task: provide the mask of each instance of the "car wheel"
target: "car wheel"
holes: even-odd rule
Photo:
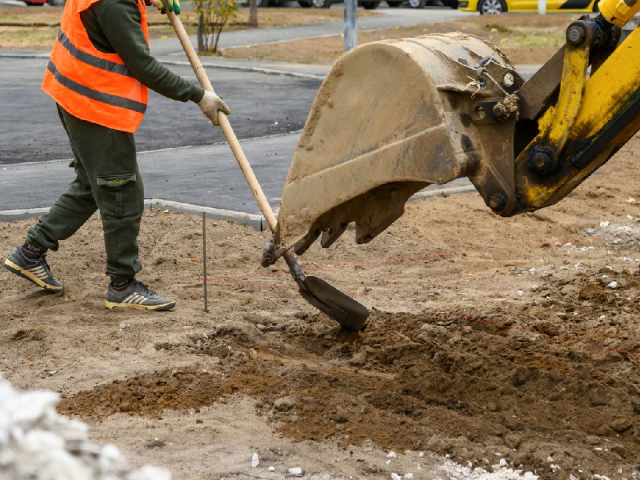
[[[362,2],[358,5],[360,5],[366,9],[371,10],[375,9],[379,7],[381,2],[379,1],[369,1],[365,2]]]
[[[264,8],[269,7],[270,0],[255,0],[256,6],[258,8]]]
[[[332,0],[311,0],[313,7],[318,8],[330,8],[331,4],[332,4]]]
[[[452,9],[458,9],[458,0],[448,0],[445,2],[445,6],[449,6]]]
[[[402,3],[402,1],[398,1],[388,0],[387,3],[389,7],[394,8],[399,8]]]
[[[26,5],[29,6],[38,6],[40,7],[44,5],[44,3],[40,3],[25,1]]]
[[[312,3],[306,0],[298,0],[299,6],[302,8],[308,8],[312,7]]]
[[[506,4],[501,0],[481,0],[478,6],[478,10],[481,15],[494,14],[499,14],[503,13],[507,11]]]
[[[426,3],[426,1],[425,0],[409,0],[408,4],[410,8],[423,9]]]
[[[61,7],[65,5],[66,4],[66,0],[47,0],[47,3],[52,6],[57,7]]]

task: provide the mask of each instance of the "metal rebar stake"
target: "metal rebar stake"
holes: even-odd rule
[[[203,263],[204,277],[203,281],[204,295],[204,312],[208,314],[208,303],[207,280],[207,256],[206,247],[207,243],[206,236],[206,212],[202,212],[203,237]]]
[[[345,0],[344,9],[344,50],[345,52],[357,46],[358,44],[357,10],[358,7],[357,0]]]

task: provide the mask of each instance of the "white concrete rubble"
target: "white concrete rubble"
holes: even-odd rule
[[[136,470],[131,469],[117,447],[113,445],[98,445],[88,440],[88,427],[80,421],[69,419],[58,414],[55,409],[59,399],[59,394],[48,391],[32,391],[20,392],[16,390],[0,374],[0,480],[57,480],[63,478],[67,480],[171,480],[171,473],[165,470],[149,466]]]

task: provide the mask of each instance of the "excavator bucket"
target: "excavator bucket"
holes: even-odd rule
[[[516,113],[511,119],[508,113],[498,122],[494,110],[482,108],[490,100],[503,99],[524,84],[506,57],[491,44],[475,36],[454,33],[391,41],[374,42],[357,47],[339,58],[320,88],[300,139],[284,187],[274,241],[265,257],[273,261],[292,247],[300,255],[322,234],[321,245],[328,248],[346,229],[351,222],[356,222],[356,243],[366,243],[382,232],[404,213],[404,204],[412,195],[430,184],[444,184],[465,175],[481,183],[497,181],[488,169],[513,164],[513,138]],[[505,189],[513,185],[513,178],[498,178]],[[492,162],[480,162],[481,158],[491,158]],[[509,110],[508,101],[501,106]]]

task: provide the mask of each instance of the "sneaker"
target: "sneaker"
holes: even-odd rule
[[[131,308],[143,310],[149,310],[160,311],[169,310],[175,307],[176,302],[170,299],[162,297],[149,289],[146,285],[134,279],[123,291],[116,290],[110,283],[107,294],[106,307],[111,310],[119,307],[126,308]]]
[[[28,258],[23,252],[20,246],[16,247],[5,261],[4,266],[11,272],[21,277],[26,279],[45,290],[54,292],[61,291],[63,287],[62,283],[57,280],[52,274],[50,269],[46,261],[45,254],[36,259]]]

